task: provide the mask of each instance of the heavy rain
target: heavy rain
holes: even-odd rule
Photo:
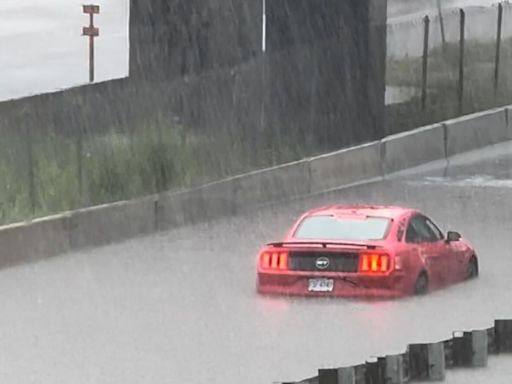
[[[0,0],[0,251],[1,383],[259,383],[296,382],[318,375],[318,369],[359,365],[370,357],[402,353],[410,343],[429,343],[448,339],[455,330],[489,329],[496,319],[512,318],[511,291],[512,171],[512,91],[512,3],[485,0],[94,0],[89,4],[67,0]],[[257,255],[263,244],[280,240],[304,211],[323,205],[357,203],[414,207],[426,213],[446,232],[458,231],[476,247],[480,262],[480,277],[420,296],[389,300],[360,300],[351,298],[266,296],[256,292]],[[389,136],[398,137],[423,126],[439,127],[442,157],[407,163],[431,143],[421,135],[401,152],[396,174],[384,168],[384,176],[373,177],[369,152],[338,165],[346,173],[363,173],[357,180],[339,181],[340,171],[312,167],[309,159],[365,144],[370,148]],[[445,382],[454,384],[471,382],[508,383],[512,373],[506,355],[489,359],[488,369],[447,371]],[[450,136],[448,120],[476,114],[477,143],[470,148]],[[293,171],[308,166],[308,180],[319,179],[324,188],[305,187]],[[259,171],[272,168],[292,174],[285,184]],[[507,137],[486,137],[501,123]],[[498,115],[488,124],[486,114]],[[387,150],[378,149],[382,160]]]

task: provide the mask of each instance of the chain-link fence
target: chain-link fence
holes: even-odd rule
[[[505,2],[486,7],[469,7],[462,9],[442,9],[436,13],[388,25],[387,86],[392,89],[402,89],[407,96],[387,106],[389,132],[395,132],[498,106],[512,103],[512,5]]]

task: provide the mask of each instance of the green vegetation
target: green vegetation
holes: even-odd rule
[[[0,225],[78,208],[134,198],[170,190],[177,190],[249,171],[299,159],[314,154],[313,146],[286,140],[254,143],[257,139],[239,136],[227,130],[213,134],[195,132],[156,116],[129,132],[111,130],[108,134],[76,136],[33,131],[28,135],[22,132],[1,128],[0,156]],[[387,74],[388,85],[418,89],[416,97],[409,101],[387,107],[387,125],[389,134],[448,119],[460,114],[457,94],[458,84],[458,44],[449,44],[444,49],[433,49],[429,55],[428,98],[425,110],[421,109],[421,58],[388,59]],[[506,39],[502,45],[499,88],[496,94],[493,87],[495,44],[467,42],[466,49],[463,114],[512,103],[512,39]]]
[[[129,133],[112,132],[104,135],[70,137],[54,134],[33,134],[29,137],[19,132],[3,133],[0,147],[0,224],[10,223],[64,211],[116,201],[125,200],[170,190],[177,190],[257,169],[296,159],[303,155],[299,152],[284,148],[276,156],[272,150],[266,151],[263,156],[248,156],[247,153],[256,153],[242,144],[243,140],[224,133],[214,137],[186,132],[184,128],[161,119],[156,119]]]
[[[428,77],[427,86],[428,94],[425,111],[421,107],[422,65],[422,58],[407,58],[399,59],[389,58],[387,65],[387,84],[402,87],[409,87],[417,89],[416,96],[409,102],[388,107],[388,132],[397,132],[455,117],[461,114],[458,94],[459,82],[459,44],[446,44],[444,51],[441,47],[433,49],[429,52],[428,65]],[[464,84],[462,114],[467,114],[512,103],[512,74],[510,70],[512,66],[512,38],[502,40],[499,77],[497,93],[494,88],[494,79],[496,44],[467,41],[465,45],[464,56]]]

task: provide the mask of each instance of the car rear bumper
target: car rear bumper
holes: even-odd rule
[[[282,274],[259,272],[257,280],[257,292],[261,294],[272,295],[304,296],[321,297],[376,298],[398,298],[410,294],[407,282],[403,274],[395,273],[385,276],[363,276],[353,275],[349,276],[340,274],[336,275],[327,275],[307,274],[303,273],[297,274],[290,273]],[[313,292],[309,290],[309,280],[313,278],[325,278],[334,280],[334,286],[331,292]]]

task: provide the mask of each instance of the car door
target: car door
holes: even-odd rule
[[[447,243],[448,250],[447,255],[451,265],[451,272],[452,282],[457,282],[462,280],[466,277],[467,269],[467,263],[470,257],[470,253],[466,244],[461,241],[456,241]]]
[[[461,257],[460,248],[457,244],[450,243],[446,241],[444,236],[442,232],[436,224],[429,218],[425,216],[425,222],[429,227],[435,234],[435,236],[439,239],[443,261],[445,278],[444,279],[446,284],[455,282],[460,280],[460,255]]]
[[[456,241],[446,242],[445,241],[447,249],[447,260],[450,264],[451,281],[455,283],[465,279],[466,277],[468,264],[469,260],[473,253],[471,249],[466,242],[460,240]]]
[[[428,219],[423,215],[419,214],[415,214],[410,218],[406,233],[406,242],[414,255],[415,254],[428,273],[431,287],[439,287],[448,283],[449,276],[446,270],[448,266],[445,259],[446,247],[441,235],[432,229],[428,223]]]

